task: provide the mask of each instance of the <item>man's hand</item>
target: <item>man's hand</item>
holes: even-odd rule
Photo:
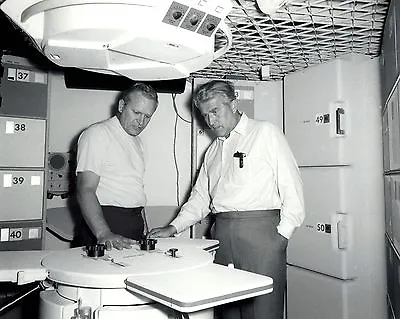
[[[171,225],[168,226],[160,228],[155,228],[150,231],[147,235],[146,238],[163,238],[170,237],[177,233],[177,231],[175,227]]]
[[[120,235],[115,234],[111,232],[110,232],[98,237],[98,243],[106,244],[105,245],[107,250],[111,250],[112,248],[113,247],[119,250],[121,250],[125,248],[127,249],[131,248],[132,245],[136,243],[136,241],[132,239],[124,237]]]

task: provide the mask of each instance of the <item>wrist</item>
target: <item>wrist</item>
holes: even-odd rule
[[[111,230],[108,227],[107,229],[103,229],[96,232],[95,235],[98,241],[99,240],[105,238],[112,234]]]
[[[170,229],[171,235],[172,236],[176,234],[177,234],[177,230],[175,226],[173,225],[169,225]]]

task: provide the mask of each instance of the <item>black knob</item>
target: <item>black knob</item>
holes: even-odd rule
[[[171,257],[177,257],[176,254],[176,252],[179,250],[176,248],[171,248],[168,250],[170,253]]]
[[[172,15],[175,20],[179,20],[182,16],[183,15],[182,12],[178,11],[174,11],[172,14]]]
[[[157,240],[155,239],[148,239],[144,238],[139,241],[140,245],[140,249],[143,250],[153,250],[155,249],[155,245],[157,242]]]
[[[193,15],[190,19],[190,21],[189,19],[191,25],[193,26],[197,25],[199,21],[199,17],[197,15]]]
[[[87,256],[92,257],[100,257],[104,256],[105,252],[105,245],[103,244],[96,244],[94,245],[88,245],[86,246],[86,250]]]
[[[210,23],[206,25],[207,30],[209,31],[213,31],[216,27],[216,25],[212,23]]]

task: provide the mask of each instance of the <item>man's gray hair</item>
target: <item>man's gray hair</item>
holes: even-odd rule
[[[224,95],[228,103],[236,99],[235,91],[233,83],[229,81],[219,80],[213,80],[201,85],[193,95],[193,101],[196,107],[199,107],[199,104],[206,102],[217,95]]]

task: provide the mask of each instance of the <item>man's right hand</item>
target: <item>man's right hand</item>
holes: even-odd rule
[[[172,237],[175,233],[176,235],[177,231],[175,227],[171,225],[168,226],[160,228],[155,228],[150,231],[146,236],[148,238],[163,238]]]
[[[99,244],[105,244],[107,250],[111,250],[113,246],[116,249],[121,250],[125,248],[128,249],[132,247],[132,245],[136,244],[136,241],[132,239],[124,237],[120,235],[115,234],[111,232],[107,232],[107,233],[101,236],[99,236],[98,241]]]

